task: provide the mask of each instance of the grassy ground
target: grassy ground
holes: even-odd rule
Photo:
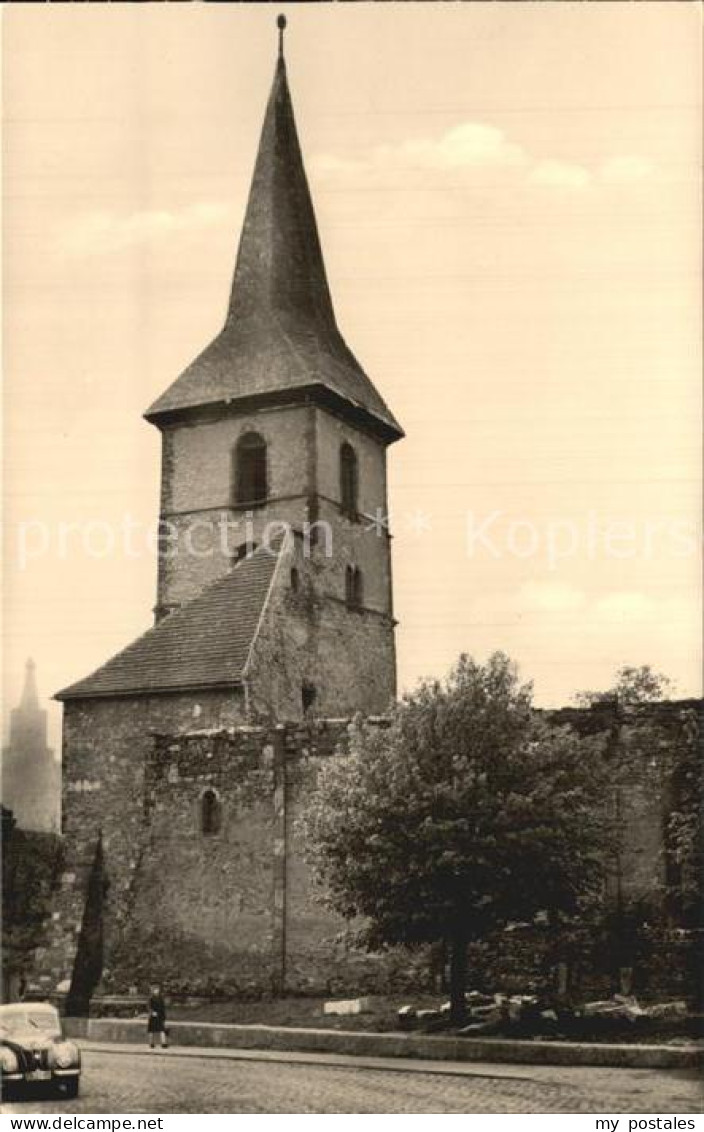
[[[356,1015],[324,1015],[323,1009],[324,998],[288,998],[250,1002],[233,1001],[184,1004],[172,1004],[169,1009],[169,1020],[183,1021],[332,1029],[381,1033],[399,1030],[398,1009],[410,1003],[417,1009],[438,1009],[442,1001],[438,996],[418,995],[402,997],[375,996],[372,1000],[373,1012]],[[589,1024],[581,1023],[574,1033],[557,1031],[533,1035],[508,1026],[496,1036],[519,1037],[529,1040],[533,1037],[569,1039],[582,1041],[667,1043],[701,1041],[701,1018],[688,1018],[678,1022],[653,1026],[635,1026],[627,1023],[618,1025],[594,1021]]]
[[[437,996],[389,997],[376,996],[373,1000],[373,1013],[342,1016],[323,1014],[324,998],[289,998],[248,1002],[234,1001],[172,1005],[169,1011],[169,1018],[175,1021],[204,1021],[217,1023],[260,1024],[264,1025],[353,1030],[375,1032],[386,1032],[398,1029],[397,1011],[403,1006],[411,1002],[418,1009],[437,1009],[439,1002]]]

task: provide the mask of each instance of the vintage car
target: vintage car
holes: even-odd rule
[[[58,1011],[49,1003],[22,1002],[0,1006],[0,1064],[3,1099],[27,1085],[40,1084],[55,1087],[68,1097],[78,1096],[81,1067],[80,1052],[75,1042],[64,1035]]]

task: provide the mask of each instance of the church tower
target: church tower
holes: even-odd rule
[[[1,783],[3,803],[12,810],[21,829],[42,832],[58,831],[60,810],[60,769],[47,742],[47,712],[40,707],[36,678],[36,666],[32,658],[26,661],[24,683],[20,704],[11,711],[9,745],[3,750]]]
[[[403,431],[342,338],[334,312],[293,114],[282,47],[284,18],[279,16],[280,46],[251,185],[223,330],[145,413],[162,435],[161,527],[155,624],[89,675],[56,693],[63,709],[63,833],[68,851],[47,948],[37,961],[39,990],[70,982],[72,1003],[86,1003],[98,985],[122,989],[140,980],[222,988],[315,986],[341,969],[338,948],[327,953],[321,939],[338,935],[341,924],[322,918],[311,898],[295,829],[297,809],[312,783],[309,761],[333,755],[352,715],[383,716],[395,697],[395,655],[386,472],[387,449]]]
[[[161,532],[162,546],[158,571],[156,621],[182,607],[259,544],[268,540],[282,522],[294,533],[296,552],[289,583],[311,607],[305,649],[315,651],[334,621],[338,651],[347,651],[356,637],[375,649],[383,636],[386,670],[378,674],[387,702],[395,693],[394,631],[387,504],[386,449],[404,433],[346,344],[338,328],[326,276],[319,236],[296,128],[283,51],[284,16],[279,18],[279,53],[263,125],[239,247],[225,327],[144,415],[162,434]],[[346,708],[369,708],[369,704],[346,702]],[[373,634],[363,628],[368,620],[376,623]]]
[[[166,702],[153,697],[172,697],[197,693],[199,712],[209,695],[209,720],[221,722],[243,717],[294,720],[309,715],[382,714],[397,694],[386,467],[387,449],[404,432],[344,341],[336,322],[316,222],[296,129],[283,52],[284,17],[279,17],[279,50],[244,220],[225,325],[217,336],[144,414],[162,435],[160,522],[161,537],[154,627],[92,675],[58,694],[63,701],[149,696],[150,710],[162,717]]]

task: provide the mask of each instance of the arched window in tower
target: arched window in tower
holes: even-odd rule
[[[356,518],[358,511],[358,462],[356,452],[349,443],[344,442],[340,450],[340,495],[342,512],[350,518]]]
[[[200,811],[200,822],[202,834],[207,836],[219,833],[221,826],[222,812],[220,800],[215,791],[211,789],[207,789],[203,794],[201,798]]]
[[[239,440],[234,451],[234,496],[236,504],[242,506],[260,506],[266,502],[268,492],[267,477],[267,446],[261,435],[255,432],[246,432]]]

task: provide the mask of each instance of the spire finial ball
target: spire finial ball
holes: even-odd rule
[[[277,26],[282,32],[286,28],[287,24],[286,18],[284,14],[280,14],[277,19]]]

